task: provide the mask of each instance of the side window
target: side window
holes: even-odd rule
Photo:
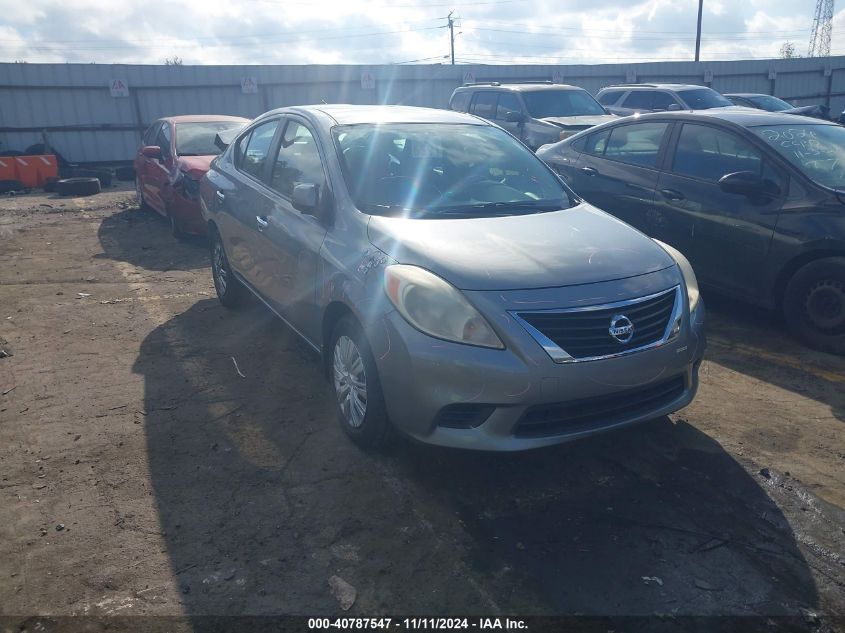
[[[652,167],[656,167],[658,154],[662,141],[669,124],[661,122],[648,122],[614,127],[611,131],[604,154],[605,158],[631,164]]]
[[[472,112],[478,116],[489,119],[494,118],[497,100],[497,94],[492,91],[483,91],[477,93],[472,104]]]
[[[622,104],[622,107],[640,110],[651,110],[654,94],[654,92],[649,90],[636,90],[631,92]]]
[[[517,96],[512,93],[504,92],[499,94],[498,102],[495,119],[504,121],[508,112],[522,112],[522,106]]]
[[[604,130],[604,131],[593,134],[588,137],[584,148],[584,152],[600,156],[604,154],[607,144],[608,139],[610,136],[610,130]]]
[[[746,140],[732,133],[708,126],[693,124],[684,124],[681,131],[673,160],[672,171],[678,174],[717,182],[725,174],[741,171],[749,171],[763,176],[763,161],[761,153]]]
[[[168,159],[171,155],[171,132],[169,123],[163,122],[157,135],[155,144],[159,146],[161,150],[162,159]]]
[[[237,166],[244,172],[256,178],[261,179],[268,152],[278,125],[279,121],[275,119],[254,127],[249,135],[242,138],[238,146],[236,156]]]
[[[154,122],[146,131],[143,137],[142,142],[144,146],[150,146],[155,144],[155,140],[158,134],[161,124],[160,122]]]
[[[599,103],[606,106],[615,104],[624,91],[614,90],[616,91],[608,91],[601,94],[597,99]]]
[[[312,134],[307,127],[296,121],[290,121],[285,129],[273,169],[270,187],[286,197],[291,197],[295,185],[302,183],[312,183],[318,185],[318,191],[322,192],[325,185],[325,175],[316,142]]]
[[[470,93],[466,92],[459,92],[459,93],[454,94],[450,106],[451,110],[462,112],[466,112],[469,99]]]
[[[652,104],[651,109],[656,110],[667,110],[670,105],[679,105],[671,94],[664,92],[655,92]]]

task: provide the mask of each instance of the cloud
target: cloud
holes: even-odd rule
[[[582,0],[567,3],[548,0],[469,0],[449,3],[444,0],[346,1],[296,0],[183,0],[179,3],[132,0],[43,0],[37,3],[8,3],[0,33],[0,60],[42,62],[160,63],[176,55],[187,64],[267,64],[392,63],[422,60],[428,63],[448,62],[449,44],[446,16],[453,8],[456,21],[456,58],[461,62],[488,63],[584,63],[693,58],[698,0]],[[706,0],[703,23],[702,59],[776,57],[783,42],[790,39],[801,53],[807,48],[812,20],[812,5],[798,6],[791,0],[750,0],[735,7],[722,0]],[[833,52],[845,50],[845,46],[837,47],[837,35],[845,25],[844,10],[835,16]]]

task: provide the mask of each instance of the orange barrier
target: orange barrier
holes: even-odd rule
[[[14,160],[12,157],[0,157],[0,180],[16,180],[16,174]]]
[[[7,165],[11,164],[12,171],[8,172],[0,165],[0,174],[12,174],[7,176],[3,175],[1,179],[17,179],[27,188],[41,187],[50,179],[58,178],[58,167],[55,155],[33,155],[31,156],[0,157],[0,162]]]

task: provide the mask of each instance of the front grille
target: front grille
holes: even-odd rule
[[[674,288],[667,291],[638,300],[590,308],[568,309],[549,311],[521,312],[516,313],[518,317],[575,360],[608,356],[635,350],[659,342],[664,338],[671,318],[680,299],[678,289]],[[611,323],[616,316],[625,316],[633,326],[633,336],[629,341],[621,342],[610,334]]]
[[[441,409],[436,418],[436,425],[441,427],[454,428],[462,428],[464,429],[477,427],[487,420],[493,411],[495,407],[491,405],[481,404],[462,403],[462,404],[447,405]]]
[[[526,410],[515,428],[514,435],[521,437],[542,437],[573,433],[608,426],[644,415],[670,404],[685,392],[685,380],[682,375],[672,379],[643,388],[631,389],[604,396],[600,396],[560,403],[533,406]]]

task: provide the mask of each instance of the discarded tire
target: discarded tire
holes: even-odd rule
[[[0,180],[0,194],[3,194],[15,191],[21,191],[25,190],[25,186],[21,181],[12,179],[6,180]]]
[[[112,173],[107,170],[91,169],[77,168],[72,170],[73,179],[82,178],[97,178],[103,188],[111,187],[112,183]]]
[[[135,181],[135,170],[133,166],[122,166],[116,168],[115,173],[117,180],[122,181]]]
[[[43,188],[44,192],[56,192],[56,182],[60,179],[53,177],[48,177],[45,182]]]
[[[98,178],[79,177],[60,180],[55,182],[56,191],[59,195],[66,196],[81,196],[98,194],[101,190],[101,182]]]

